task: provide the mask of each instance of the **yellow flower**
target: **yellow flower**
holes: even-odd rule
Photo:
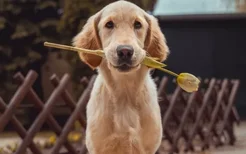
[[[180,87],[187,92],[192,92],[197,91],[199,87],[200,81],[198,78],[191,74],[187,73],[183,73],[179,74],[179,75],[171,71],[164,68],[156,68],[158,69],[169,74],[174,76],[177,77],[177,82]]]
[[[56,141],[56,135],[53,135],[49,137],[48,140],[46,140],[44,144],[44,148],[51,148],[53,145],[54,147],[54,145]]]
[[[76,132],[73,132],[69,133],[68,137],[68,141],[71,142],[77,142],[81,139],[82,135],[81,133]]]
[[[57,136],[53,135],[49,138],[48,142],[52,144],[54,144],[56,141],[56,137]]]
[[[179,74],[177,78],[177,82],[180,87],[187,92],[192,92],[197,91],[200,83],[200,80],[193,75],[188,73],[183,73]]]

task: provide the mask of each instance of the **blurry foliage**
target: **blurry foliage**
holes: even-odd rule
[[[57,25],[59,22],[60,16],[57,11],[59,8],[57,2],[45,0],[41,1],[27,1],[23,0],[17,1],[11,0],[13,1],[4,1],[3,0],[1,4],[5,7],[1,7],[0,14],[0,96],[4,97],[4,99],[9,100],[16,88],[15,84],[12,83],[12,77],[17,71],[21,71],[25,74],[29,69],[34,69],[39,73],[41,65],[45,62],[48,52],[53,50],[43,47],[43,41],[55,41],[59,42],[59,34],[56,29]],[[39,91],[41,90],[39,87]]]

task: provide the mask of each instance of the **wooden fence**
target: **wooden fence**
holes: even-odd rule
[[[75,121],[79,121],[83,129],[83,134],[86,126],[85,110],[96,75],[93,76],[89,79],[83,77],[83,83],[87,85],[80,97],[78,101],[74,100],[66,89],[70,79],[70,75],[66,74],[60,79],[55,75],[51,76],[50,81],[55,88],[47,101],[43,102],[31,87],[37,78],[38,74],[31,69],[25,77],[21,73],[17,73],[14,78],[19,84],[18,88],[11,100],[7,104],[0,96],[0,132],[4,131],[7,124],[10,123],[21,138],[23,140],[14,151],[15,154],[22,154],[26,152],[37,154],[42,154],[46,153],[55,154],[59,153],[78,154],[85,154],[87,151],[85,145],[77,146],[67,140],[68,134],[72,131]],[[188,94],[183,91],[177,86],[173,93],[169,94],[165,93],[168,80],[167,76],[160,79],[156,77],[156,81],[158,88],[158,94],[160,98],[160,103],[163,127],[163,143],[158,152],[160,154],[164,151],[168,153],[175,153],[183,150],[186,151],[203,150],[207,149],[211,146],[221,146],[225,144],[233,145],[236,141],[234,129],[234,123],[239,124],[240,122],[239,116],[235,107],[235,97],[240,83],[239,80],[227,80],[229,79],[218,80],[214,78],[204,80],[199,91],[194,93]],[[26,99],[33,103],[35,107],[40,111],[38,115],[27,131],[15,115],[17,107]],[[34,142],[34,138],[44,124],[47,123],[52,130],[58,137],[51,149],[45,151],[37,146]],[[59,98],[63,99],[68,109],[71,109],[71,113],[62,129],[52,113]],[[64,146],[66,150],[61,150]]]

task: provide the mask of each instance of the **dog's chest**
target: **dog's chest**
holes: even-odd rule
[[[112,114],[114,127],[114,130],[119,133],[120,132],[124,133],[129,131],[129,129],[133,129],[138,130],[140,127],[140,123],[141,115],[140,117],[141,109],[139,105],[140,102],[136,101],[131,103],[130,105],[129,100],[126,99],[128,98],[123,98],[115,101],[118,101],[116,102],[112,102],[113,106],[112,105],[113,110]]]
[[[137,94],[134,94],[134,92],[123,94],[113,98],[109,98],[105,104],[112,104],[112,106],[110,106],[112,110],[109,111],[113,112],[111,114],[113,122],[113,130],[117,133],[125,133],[129,132],[133,130],[139,133],[142,130],[146,130],[145,127],[149,127],[149,126],[145,124],[148,123],[152,125],[157,123],[156,122],[157,117],[156,113],[158,113],[158,107],[157,100],[153,97],[151,96],[155,95],[148,91],[144,91]],[[109,106],[104,106],[107,107]]]

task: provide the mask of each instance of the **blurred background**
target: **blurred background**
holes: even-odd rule
[[[42,42],[47,41],[71,45],[71,40],[81,29],[89,17],[106,5],[116,0],[13,0],[0,0],[0,95],[8,103],[15,91],[17,86],[11,79],[16,72],[20,71],[26,74],[28,70],[32,69],[38,72],[39,76],[33,87],[41,99],[46,100],[49,96],[53,89],[49,82],[49,77],[54,73],[61,75],[69,72],[72,76],[72,83],[68,90],[77,98],[81,93],[85,87],[79,83],[82,76],[90,76],[96,72],[81,62],[76,54],[69,52],[63,52],[53,49],[44,47]],[[158,18],[162,30],[166,37],[171,53],[166,63],[170,69],[176,72],[189,72],[204,79],[214,77],[219,78],[240,79],[241,83],[239,92],[237,96],[236,107],[238,108],[241,118],[246,118],[246,48],[246,0],[129,0]],[[29,124],[27,118],[36,113],[31,109],[27,110],[30,106],[29,102],[20,104],[24,108],[20,113]],[[153,76],[164,76],[165,74],[158,71],[154,71]],[[172,91],[175,85],[170,82],[167,90]],[[56,111],[59,112],[66,112],[64,108]]]

